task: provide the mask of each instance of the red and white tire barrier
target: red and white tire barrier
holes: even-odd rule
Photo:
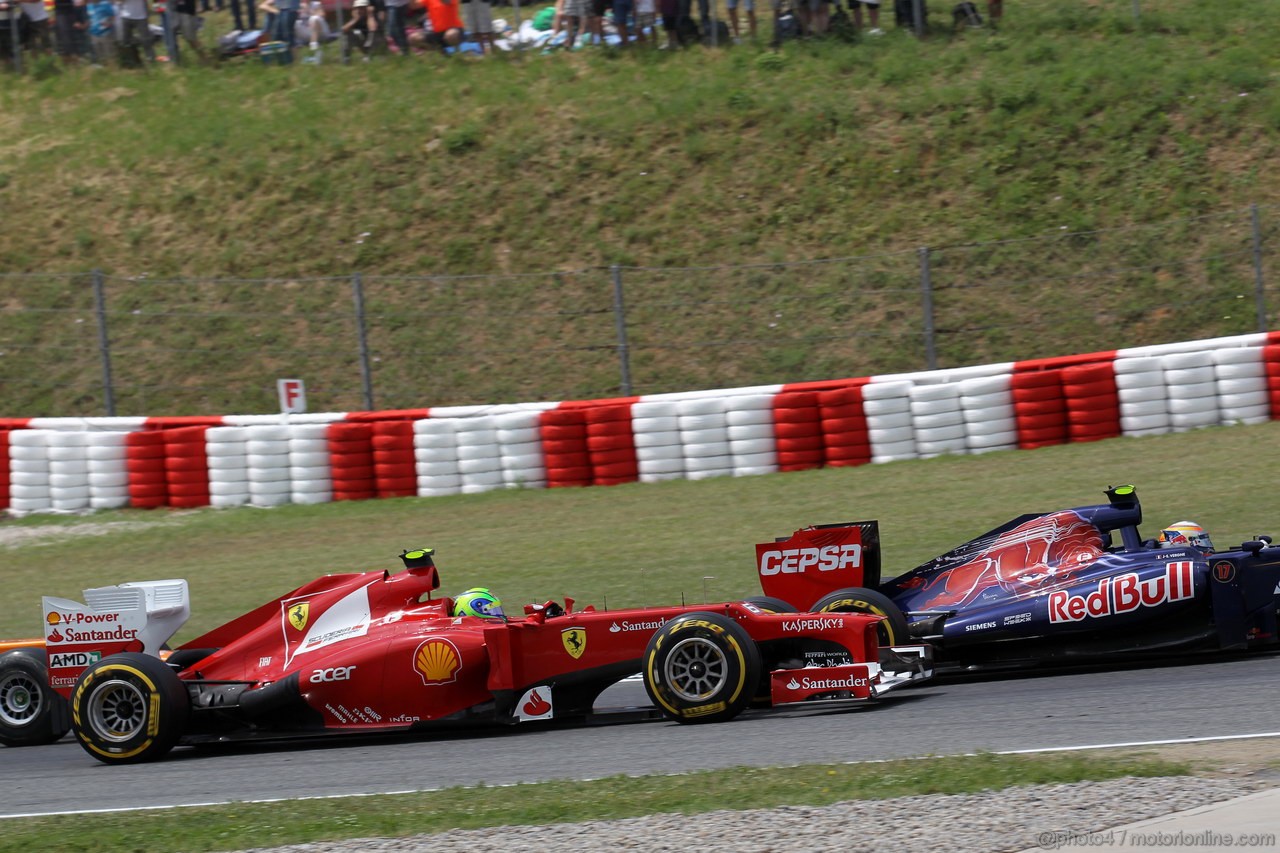
[[[1280,332],[936,371],[591,401],[447,407],[376,412],[143,418],[2,418],[0,427],[0,508],[14,513],[73,512],[120,507],[274,506],[389,497],[475,493],[501,488],[542,488],[749,475],[1045,446],[1123,436],[1144,436],[1220,425],[1251,424],[1280,418]]]

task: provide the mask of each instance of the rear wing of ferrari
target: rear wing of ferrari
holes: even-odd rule
[[[186,580],[168,580],[136,582],[84,590],[85,603],[48,596],[43,598],[44,625],[50,687],[66,696],[83,670],[105,656],[120,652],[141,652],[158,656],[162,647],[186,622],[190,614],[189,590]]]
[[[763,594],[781,599],[801,610],[808,610],[812,604],[830,592],[851,587],[876,588],[880,584],[881,558],[878,522],[874,520],[810,526],[796,531],[788,537],[781,537],[773,542],[756,545],[756,566]]]

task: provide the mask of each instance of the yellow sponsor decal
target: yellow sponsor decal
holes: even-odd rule
[[[293,605],[289,608],[288,615],[289,624],[297,630],[302,631],[307,625],[309,614],[309,602],[304,601]]]
[[[585,629],[578,627],[563,629],[561,637],[563,646],[566,652],[574,659],[580,659],[585,652],[587,640]]]
[[[431,638],[421,643],[414,654],[413,667],[423,680],[424,686],[429,686],[454,682],[461,667],[460,654],[452,642],[442,638]]]

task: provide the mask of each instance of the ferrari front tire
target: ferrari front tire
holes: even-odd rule
[[[11,747],[48,744],[59,740],[70,729],[70,715],[66,701],[49,687],[44,649],[18,648],[0,656],[0,744]]]
[[[643,676],[647,693],[664,717],[682,723],[727,722],[749,705],[757,689],[761,670],[761,660],[759,650],[744,628],[726,616],[711,612],[691,612],[675,618],[654,633],[645,651]]]
[[[169,752],[184,732],[190,713],[190,699],[186,688],[173,669],[160,659],[145,654],[125,653],[106,657],[89,667],[78,680],[71,699],[72,727],[83,748],[97,760],[110,764],[140,763],[157,759]]]
[[[845,588],[831,593],[819,599],[811,608],[811,612],[843,612],[864,613],[885,617],[877,628],[878,639],[881,646],[890,646],[909,642],[909,632],[906,619],[901,610],[886,596],[876,591],[863,588]]]

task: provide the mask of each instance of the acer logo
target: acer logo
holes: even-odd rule
[[[811,547],[762,551],[760,555],[759,572],[761,576],[770,576],[780,574],[800,574],[811,568],[820,571],[831,571],[850,567],[857,568],[861,566],[862,544],[828,545],[820,548]]]
[[[344,681],[349,680],[357,667],[355,666],[347,666],[315,670],[311,675],[309,679],[310,683],[322,683]]]

